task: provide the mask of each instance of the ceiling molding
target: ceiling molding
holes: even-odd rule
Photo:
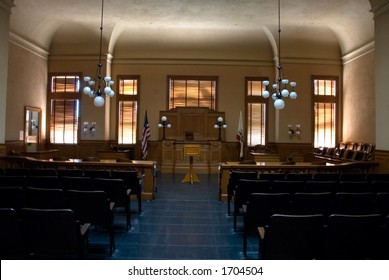
[[[381,15],[387,11],[389,10],[389,0],[370,0],[371,6],[372,7],[370,11],[373,13],[374,13],[374,18],[375,18]]]
[[[14,0],[0,0],[0,8],[1,8],[7,11],[11,14],[11,9],[15,6],[14,4]]]
[[[19,36],[12,32],[10,32],[9,36],[9,40],[10,42],[40,57],[47,60],[49,55],[49,53],[48,51],[25,39]]]
[[[353,51],[343,56],[342,57],[343,64],[346,64],[363,56],[375,50],[375,42],[373,41],[369,43],[356,50]]]

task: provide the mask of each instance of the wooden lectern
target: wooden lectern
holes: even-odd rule
[[[193,168],[193,156],[196,156],[200,154],[200,146],[198,145],[185,145],[184,148],[184,156],[189,156],[190,165],[189,166],[189,171],[181,182],[184,183],[189,183],[193,184],[195,182],[200,182],[200,181],[197,175],[194,173]]]

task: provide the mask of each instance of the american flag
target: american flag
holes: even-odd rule
[[[242,113],[240,110],[240,114],[237,131],[236,138],[239,143],[240,147],[239,148],[239,159],[243,159],[244,153],[244,143],[243,126]]]
[[[145,113],[145,114],[143,131],[141,143],[142,157],[142,159],[146,159],[147,155],[147,150],[148,146],[147,141],[151,134],[151,132],[148,120],[147,113],[147,109]]]

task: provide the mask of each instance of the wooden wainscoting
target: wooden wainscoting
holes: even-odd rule
[[[380,173],[389,173],[389,151],[377,150],[375,150],[374,159],[374,161],[378,163],[378,165],[375,169],[374,171]]]

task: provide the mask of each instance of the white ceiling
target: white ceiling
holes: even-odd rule
[[[277,14],[278,0],[115,0],[105,0],[104,9],[104,36],[112,51],[118,42],[125,42],[131,39],[138,42],[154,40],[153,43],[162,44],[176,40],[185,41],[189,44],[195,39],[202,38],[203,44],[207,42],[214,43],[220,39],[226,42],[252,40],[253,34],[270,34],[276,37],[278,23]],[[320,41],[329,34],[337,40],[342,56],[374,41],[374,23],[369,0],[281,0],[281,18],[282,36],[293,37],[297,41],[306,34],[310,34]],[[50,51],[53,40],[63,41],[74,40],[87,34],[90,38],[98,38],[100,22],[101,0],[14,0],[16,6],[12,8],[11,23],[11,33],[21,37],[45,50]]]

